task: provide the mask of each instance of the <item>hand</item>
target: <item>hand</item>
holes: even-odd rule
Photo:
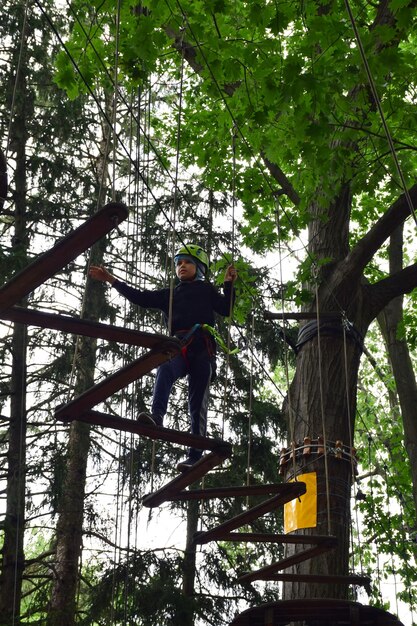
[[[227,282],[231,281],[233,284],[236,280],[238,275],[236,268],[232,265],[230,265],[227,269],[225,275],[224,281]]]
[[[98,280],[102,282],[108,282],[111,284],[115,283],[116,278],[102,266],[90,266],[89,270],[89,274],[93,279]]]

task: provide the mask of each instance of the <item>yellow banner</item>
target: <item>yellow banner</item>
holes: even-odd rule
[[[317,476],[315,471],[307,474],[302,474],[297,477],[297,482],[302,482],[306,483],[306,493],[300,497],[289,502],[284,505],[284,533],[289,533],[299,529],[316,527],[317,523]]]

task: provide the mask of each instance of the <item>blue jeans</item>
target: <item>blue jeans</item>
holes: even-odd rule
[[[209,389],[212,372],[212,365],[210,357],[207,351],[202,351],[197,354],[189,354],[185,357],[181,354],[162,364],[157,371],[152,404],[152,414],[161,418],[166,414],[170,392],[173,385],[178,379],[188,375],[188,401],[191,424],[191,433],[206,436]],[[189,452],[190,457],[194,462],[201,457],[203,451],[190,447]]]

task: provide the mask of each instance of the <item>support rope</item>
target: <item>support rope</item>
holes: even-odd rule
[[[286,388],[288,407],[288,414],[289,430],[291,445],[295,442],[295,417],[293,409],[291,392],[290,391],[289,365],[288,352],[288,346],[285,335],[285,319],[283,319],[284,359],[284,369],[286,384]],[[281,235],[281,227],[279,211],[279,203],[277,203],[277,207],[275,213],[275,217],[278,236],[279,269],[279,272],[281,285],[283,285],[282,260]],[[292,453],[293,474],[295,482],[297,480],[296,461],[296,455]],[[281,288],[281,310],[284,316],[285,308],[284,291]]]
[[[171,212],[170,221],[171,233],[170,231],[171,241],[171,259],[170,282],[169,310],[168,321],[168,334],[172,336],[173,295],[174,297],[175,269],[175,261],[174,261],[176,245],[176,224],[178,204],[178,189],[179,167],[180,156],[181,134],[182,113],[183,99],[184,65],[184,53],[182,53],[181,58],[180,74],[179,93],[177,123],[176,145],[175,166],[174,189],[174,194]],[[183,27],[181,31],[183,38],[184,32]]]
[[[411,197],[408,191],[404,175],[398,159],[394,144],[382,107],[381,103],[365,52],[352,10],[350,4],[349,0],[344,0],[346,9],[350,19],[360,54],[365,70],[373,97],[376,104],[393,159],[398,174],[400,179],[402,188],[412,217],[417,227],[417,218]]]
[[[315,277],[315,290],[317,318],[317,328],[318,364],[319,384],[321,417],[323,433],[324,457],[325,476],[326,488],[327,520],[327,526],[328,534],[331,535],[330,497],[329,484],[328,453],[327,455],[327,441],[326,426],[324,404],[324,397],[323,382],[321,342],[320,329],[320,314],[319,295],[317,275]]]

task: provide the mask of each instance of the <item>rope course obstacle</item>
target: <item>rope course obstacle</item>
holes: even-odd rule
[[[153,493],[143,496],[143,506],[156,507],[167,501],[206,500],[210,499],[267,495],[272,496],[214,528],[196,533],[194,542],[201,545],[213,541],[291,544],[309,546],[280,561],[240,576],[237,582],[246,583],[256,580],[281,581],[306,581],[321,583],[331,582],[343,585],[369,585],[369,578],[356,575],[341,576],[284,574],[279,572],[334,548],[338,539],[330,535],[311,535],[246,532],[247,525],[269,512],[306,494],[306,484],[300,480],[275,484],[234,486],[185,490],[233,454],[231,445],[225,441],[181,432],[95,411],[96,405],[179,352],[181,345],[177,339],[162,335],[131,330],[62,315],[45,313],[16,306],[18,302],[124,220],[128,212],[124,204],[111,202],[15,276],[0,289],[0,317],[15,322],[116,341],[145,348],[146,352],[134,361],[89,389],[76,398],[56,409],[55,418],[64,422],[75,420],[145,436],[149,438],[209,450],[196,464]],[[381,610],[342,600],[306,600],[298,601],[284,600],[245,611],[231,623],[236,626],[276,626],[300,619],[308,619],[308,623],[321,624],[369,626],[402,625],[395,617]],[[305,441],[298,446],[282,451],[280,465],[282,472],[287,471],[292,461],[314,456],[321,460],[329,453],[328,444],[319,438],[314,441]],[[336,442],[331,453],[336,459],[348,461],[353,466],[354,451],[346,448],[342,442]],[[234,532],[244,527],[246,531]]]
[[[17,302],[127,217],[126,207],[117,203],[111,203],[49,252],[30,265],[0,290],[0,317],[15,322],[60,330],[66,332],[117,341],[148,349],[142,356],[63,406],[57,407],[55,418],[65,422],[77,420],[151,438],[211,451],[192,468],[157,491],[144,496],[143,504],[148,507],[156,507],[167,501],[238,497],[253,495],[272,495],[269,499],[220,525],[207,531],[196,533],[195,543],[201,544],[221,540],[238,542],[291,544],[303,547],[301,551],[257,571],[244,574],[238,580],[243,583],[259,580],[295,582],[305,580],[319,584],[331,582],[343,585],[368,585],[369,578],[353,575],[345,576],[305,575],[280,573],[288,568],[326,552],[331,552],[339,540],[328,531],[328,535],[300,534],[266,534],[235,531],[282,505],[306,494],[305,482],[296,479],[301,466],[324,464],[329,456],[331,464],[343,461],[354,470],[354,454],[352,448],[339,440],[331,442],[319,439],[296,441],[281,453],[280,468],[288,481],[292,470],[294,482],[286,482],[276,485],[236,486],[186,491],[185,489],[232,455],[231,446],[226,442],[205,437],[198,437],[165,428],[151,426],[94,410],[96,405],[178,353],[181,345],[174,339],[166,336],[129,330],[81,319],[49,314],[15,306]],[[232,622],[237,626],[245,624],[271,626],[298,620],[307,620],[309,624],[381,624],[401,624],[394,617],[380,610],[341,600],[304,600],[284,601],[245,611]],[[238,134],[251,150],[196,38],[195,42],[233,121],[234,137]],[[326,319],[326,313],[320,313],[320,323],[315,321],[316,314],[311,312],[312,324],[308,327],[313,333],[325,331],[319,325]],[[182,49],[186,44],[181,36],[178,45]],[[235,169],[235,146],[233,142],[233,169]],[[330,314],[330,319],[339,317],[340,313]],[[178,3],[185,22],[187,16]],[[265,164],[271,171],[272,165],[265,159]],[[283,319],[290,319],[290,314],[282,314]],[[173,232],[176,222],[170,219]],[[116,70],[115,93],[118,92]],[[374,92],[374,99],[379,106],[378,97]],[[178,190],[176,173],[175,195]],[[114,144],[119,141],[114,132]],[[335,331],[331,323],[327,330]],[[181,114],[179,106],[178,129]],[[304,339],[309,338],[305,328]],[[190,24],[188,30],[194,36]],[[392,140],[390,144],[395,157]]]

